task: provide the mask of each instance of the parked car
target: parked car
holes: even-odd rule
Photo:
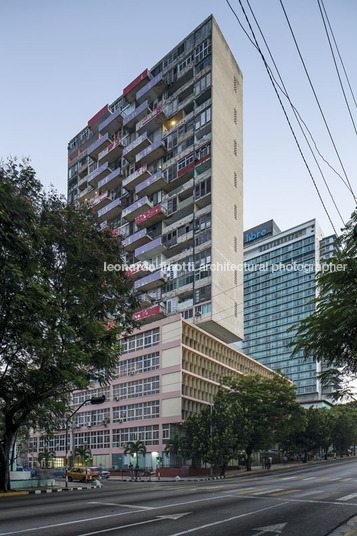
[[[66,472],[66,467],[58,467],[60,468],[56,468],[53,472],[53,476],[58,477],[64,477]]]
[[[100,477],[103,479],[108,479],[110,476],[110,472],[104,469],[104,468],[100,466],[98,467],[90,467],[90,470],[96,472],[98,472]]]
[[[99,477],[99,472],[95,471],[92,471],[88,466],[87,468],[82,466],[83,467],[72,467],[68,473],[68,479],[70,482],[73,481],[78,481],[85,482],[86,480],[90,481],[95,479]]]

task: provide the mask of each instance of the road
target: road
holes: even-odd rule
[[[335,528],[357,514],[357,460],[348,460],[340,462],[321,464],[222,480],[213,481],[139,482],[104,481],[103,488],[89,490],[0,498],[0,536],[11,535],[46,536],[180,536],[186,534],[201,536],[326,536]]]

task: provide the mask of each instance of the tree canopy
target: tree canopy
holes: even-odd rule
[[[85,389],[94,381],[106,384],[113,376],[121,349],[118,336],[131,331],[134,325],[132,311],[137,304],[124,272],[104,272],[104,263],[121,263],[121,250],[117,239],[112,238],[110,229],[100,230],[97,220],[88,208],[71,206],[53,190],[45,194],[29,162],[10,161],[0,167],[0,489],[9,489],[8,459],[14,435],[21,425],[55,427],[54,415],[62,420],[68,411],[69,393],[76,389]]]
[[[305,319],[297,327],[297,332],[291,345],[293,349],[293,357],[301,353],[306,358],[314,356],[316,360],[323,363],[326,369],[321,375],[323,383],[338,383],[346,376],[354,376],[357,372],[357,232],[357,209],[336,242],[337,250],[332,258],[328,258],[327,265],[317,275],[318,296],[315,300],[316,308],[315,312]],[[336,396],[347,394],[342,389]]]

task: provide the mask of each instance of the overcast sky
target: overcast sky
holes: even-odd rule
[[[2,80],[0,87],[0,157],[29,155],[39,178],[45,186],[53,183],[60,192],[66,194],[67,172],[67,143],[100,108],[112,102],[121,94],[124,87],[146,68],[150,68],[209,15],[214,15],[243,73],[244,83],[244,229],[273,218],[283,230],[316,217],[326,235],[333,232],[331,226],[292,136],[259,54],[243,32],[225,0],[136,0],[0,0],[0,45]],[[291,24],[348,178],[353,188],[357,192],[356,167],[356,134],[342,95],[323,25],[317,0],[283,0]],[[346,179],[326,130],[294,44],[279,0],[250,0],[250,4],[270,47],[292,101],[309,128],[320,150],[332,166]],[[353,0],[324,0],[324,4],[353,89],[357,92],[357,2]],[[347,221],[355,207],[353,197],[340,178],[322,161],[324,174],[343,219]],[[295,121],[293,125],[333,223],[339,231],[342,223]],[[230,0],[238,16],[248,29],[238,0]],[[345,83],[352,114],[357,123],[356,107]],[[246,0],[242,0],[243,5],[251,16]]]

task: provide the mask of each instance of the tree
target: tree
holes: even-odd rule
[[[136,458],[136,466],[138,469],[139,465],[139,456],[141,453],[144,457],[145,455],[147,450],[145,444],[141,441],[137,440],[139,441],[132,442],[128,442],[127,446],[124,451],[124,454],[130,453],[130,455]]]
[[[357,424],[357,413],[355,409],[349,405],[337,405],[330,410],[332,418],[331,437],[334,450],[340,456],[347,454],[351,446],[355,444]]]
[[[174,460],[174,465],[175,467],[179,465],[178,461],[182,453],[182,442],[180,437],[176,434],[173,438],[167,440],[165,445],[164,452],[165,454],[173,456],[175,461]]]
[[[302,355],[306,358],[314,356],[316,360],[324,364],[326,369],[320,376],[324,384],[332,383],[337,385],[347,374],[354,377],[357,372],[357,231],[357,209],[336,242],[337,251],[322,270],[317,275],[316,282],[319,294],[314,301],[316,308],[315,312],[295,326],[296,334],[292,343],[293,351],[292,356]],[[335,398],[340,398],[346,394],[350,394],[349,389],[339,389]]]
[[[282,439],[280,446],[285,451],[291,454],[299,454],[302,458],[305,464],[308,460],[309,453],[313,453],[323,451],[326,460],[328,449],[331,443],[331,435],[332,417],[331,410],[310,407],[305,413],[307,421],[306,429],[292,430],[289,435]]]
[[[247,471],[251,471],[251,459],[253,451],[265,450],[277,443],[292,430],[305,429],[306,419],[303,408],[296,401],[296,396],[293,386],[287,379],[275,373],[272,377],[252,376],[241,376],[237,378],[225,380],[232,390],[230,394],[231,399],[236,400],[242,409],[240,414],[239,425],[241,432],[239,439],[240,444],[246,455],[246,465]]]
[[[10,161],[0,167],[0,430],[0,490],[10,490],[9,471],[9,457],[16,431],[22,426],[55,429],[59,420],[64,419],[69,410],[69,394],[76,389],[85,389],[93,382],[107,383],[114,375],[116,364],[121,351],[119,336],[131,331],[134,325],[132,312],[137,303],[124,272],[103,270],[104,264],[122,264],[120,246],[108,228],[101,231],[94,215],[88,208],[70,206],[54,191],[45,194],[28,162]]]
[[[50,461],[52,461],[54,456],[55,456],[55,452],[52,450],[48,450],[46,447],[43,452],[39,453],[38,457],[38,461],[40,464],[41,465],[42,460],[44,461],[46,469],[47,468],[48,468],[50,464]]]
[[[224,389],[220,389],[214,398],[211,405],[204,407],[199,415],[193,414],[185,421],[184,426],[185,434],[181,441],[181,447],[185,456],[199,459],[214,466],[220,466],[222,476],[224,475],[229,461],[237,455],[242,431],[240,426],[241,420],[241,408],[238,401],[231,398],[229,392],[227,393]]]

